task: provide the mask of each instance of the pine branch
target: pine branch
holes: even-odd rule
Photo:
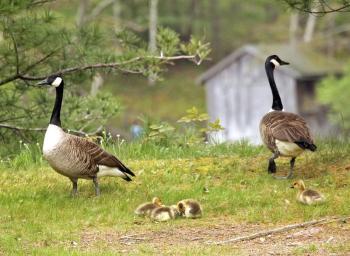
[[[164,61],[165,62],[176,60],[191,60],[196,62],[197,64],[200,63],[200,59],[198,62],[196,55],[179,55],[177,56],[150,56],[136,57],[129,60],[119,62],[105,63],[100,63],[88,65],[78,66],[62,69],[53,73],[41,76],[31,76],[23,74],[16,74],[2,80],[0,80],[0,86],[12,81],[18,80],[19,79],[25,81],[33,81],[45,79],[49,76],[54,75],[62,75],[79,71],[99,69],[110,68],[115,68],[125,72],[132,73],[143,73],[140,71],[135,71],[123,68],[123,66],[145,60],[151,60],[151,59]],[[29,67],[32,68],[35,66],[35,62],[34,64]],[[37,61],[37,65],[38,64],[43,61]],[[47,58],[51,56],[50,54]],[[24,69],[27,70],[28,68]]]
[[[28,72],[30,70],[34,68],[38,65],[42,63],[58,51],[64,47],[59,47],[61,48],[58,48],[52,51],[46,55],[43,56],[43,57],[29,65],[29,66],[25,68],[23,72],[20,73],[23,73]],[[20,76],[21,78],[21,75]]]
[[[301,4],[301,2],[297,3],[293,2],[291,2],[288,0],[282,0],[287,4],[291,7],[291,8],[299,11],[302,12],[313,14],[326,14],[336,12],[350,12],[350,3],[345,3],[341,6],[336,8],[332,8],[326,1],[322,1],[320,0],[320,4],[323,8],[320,10],[315,10],[310,7],[310,8],[305,7],[305,8],[300,7],[297,5]]]

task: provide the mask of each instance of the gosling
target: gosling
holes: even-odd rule
[[[181,216],[183,216],[187,218],[198,218],[202,217],[202,208],[200,204],[196,200],[190,199],[186,199],[178,202],[177,205],[178,210]]]
[[[160,222],[169,221],[167,220],[175,219],[178,215],[179,217],[179,213],[176,205],[172,205],[170,206],[166,206],[160,207],[153,209],[150,216],[152,220]]]
[[[325,202],[325,197],[320,193],[317,191],[309,189],[306,189],[303,180],[299,180],[295,182],[294,182],[291,188],[296,188],[299,190],[296,198],[298,202],[309,205]]]
[[[139,216],[150,216],[152,211],[153,210],[160,207],[164,206],[161,201],[160,198],[156,197],[154,197],[151,202],[144,203],[138,206],[135,211],[134,213]]]

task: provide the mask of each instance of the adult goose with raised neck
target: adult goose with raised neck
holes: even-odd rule
[[[56,98],[49,125],[45,134],[43,146],[43,153],[44,157],[55,171],[67,177],[72,181],[73,187],[72,194],[77,195],[77,182],[79,178],[90,179],[94,182],[96,196],[100,194],[98,178],[105,176],[115,176],[120,177],[127,181],[131,181],[130,176],[135,176],[134,173],[113,155],[105,151],[98,145],[86,139],[64,132],[61,126],[60,116],[64,89],[64,82],[62,77],[54,75],[38,83],[38,85],[47,85],[56,87]]]
[[[272,55],[266,58],[265,68],[273,98],[271,111],[265,115],[264,115],[260,123],[260,133],[263,142],[273,154],[268,163],[268,173],[272,174],[276,172],[276,168],[275,159],[279,157],[290,157],[290,169],[288,175],[283,177],[273,177],[280,178],[291,178],[293,175],[294,166],[297,155],[298,156],[305,150],[315,151],[317,149],[306,122],[302,117],[296,114],[284,111],[282,101],[277,88],[274,78],[274,69],[282,65],[288,65],[289,63],[281,60],[277,55]]]

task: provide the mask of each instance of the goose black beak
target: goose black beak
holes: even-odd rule
[[[293,185],[289,187],[293,189],[295,187]]]
[[[45,79],[41,81],[36,84],[37,85],[49,85],[48,81],[46,80],[48,79]]]
[[[289,65],[291,63],[288,62],[282,61],[281,60],[280,65]]]

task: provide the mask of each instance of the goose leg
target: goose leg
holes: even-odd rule
[[[96,196],[100,196],[100,190],[97,177],[94,177],[93,180],[93,184],[94,182]]]
[[[274,178],[279,179],[289,179],[293,177],[293,174],[294,166],[296,158],[294,157],[293,157],[290,162],[290,168],[289,172],[287,176],[280,176],[282,177],[277,176],[273,176]]]
[[[76,196],[78,191],[77,190],[77,179],[71,178],[69,179],[72,181],[73,187],[72,192],[72,196]]]
[[[296,157],[293,157],[290,162],[290,169],[289,173],[286,178],[289,179],[293,177],[294,164],[295,164]]]
[[[274,160],[279,157],[279,153],[277,152],[275,152],[271,158],[269,160],[268,168],[268,172],[269,174],[274,173],[276,173],[276,165]]]

